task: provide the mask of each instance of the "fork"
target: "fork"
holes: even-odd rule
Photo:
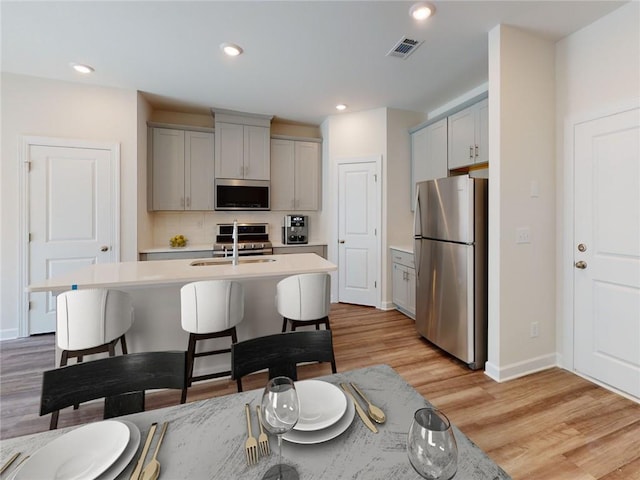
[[[268,437],[265,433],[263,429],[261,414],[261,409],[260,405],[256,405],[256,408],[260,430],[260,434],[258,440],[261,455],[264,456],[270,455],[270,447]]]
[[[257,463],[258,459],[258,444],[256,438],[252,434],[250,410],[249,404],[245,404],[245,410],[247,421],[248,438],[245,444],[245,452],[247,463],[248,465],[252,465]]]

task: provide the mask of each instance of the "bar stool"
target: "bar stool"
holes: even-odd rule
[[[221,354],[231,352],[230,348],[211,350],[196,353],[196,345],[197,341],[226,337],[231,337],[231,343],[237,343],[236,325],[243,320],[244,312],[244,290],[243,285],[237,282],[222,280],[192,282],[181,287],[181,323],[183,330],[189,332],[189,338],[187,354],[187,387],[191,386],[192,382],[232,375],[230,370],[197,376],[193,376],[194,360],[199,357]],[[186,387],[182,395],[182,401],[186,401]],[[238,391],[241,391],[241,382],[237,380]]]
[[[326,329],[330,330],[329,314],[330,310],[330,300],[331,278],[328,273],[313,273],[290,276],[280,281],[276,288],[276,307],[279,314],[283,317],[282,332],[286,331],[288,322],[291,324],[291,331],[295,331],[297,327],[313,325],[319,330],[320,325],[324,325]]]
[[[120,341],[123,354],[127,354],[125,334],[133,324],[134,316],[132,300],[129,294],[118,290],[102,289],[84,289],[67,291],[57,296],[57,306],[56,319],[57,323],[56,338],[58,347],[62,350],[60,366],[66,366],[69,358],[77,358],[77,362],[82,362],[84,355],[106,352],[111,356],[115,356],[115,346]]]

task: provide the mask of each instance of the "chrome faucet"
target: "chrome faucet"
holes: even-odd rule
[[[232,265],[238,265],[238,225],[237,220],[234,219],[233,226],[232,236],[233,240],[233,248],[232,261]]]

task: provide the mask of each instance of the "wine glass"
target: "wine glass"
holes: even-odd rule
[[[287,377],[280,377],[272,378],[267,384],[263,393],[261,404],[263,426],[270,432],[277,435],[279,454],[278,463],[269,469],[263,476],[263,480],[298,480],[299,476],[294,467],[282,464],[282,436],[293,428],[299,419],[299,401],[293,380]]]
[[[407,450],[410,463],[417,473],[427,480],[449,480],[454,476],[457,470],[457,446],[450,422],[444,414],[435,408],[423,408],[416,411],[408,433]]]

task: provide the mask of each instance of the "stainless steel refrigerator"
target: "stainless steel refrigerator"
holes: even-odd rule
[[[487,179],[478,179],[463,175],[418,183],[414,223],[414,248],[416,271],[416,327],[419,333],[432,343],[466,363],[473,369],[483,368],[487,358],[487,311],[488,307],[487,282],[487,221],[488,187]]]

